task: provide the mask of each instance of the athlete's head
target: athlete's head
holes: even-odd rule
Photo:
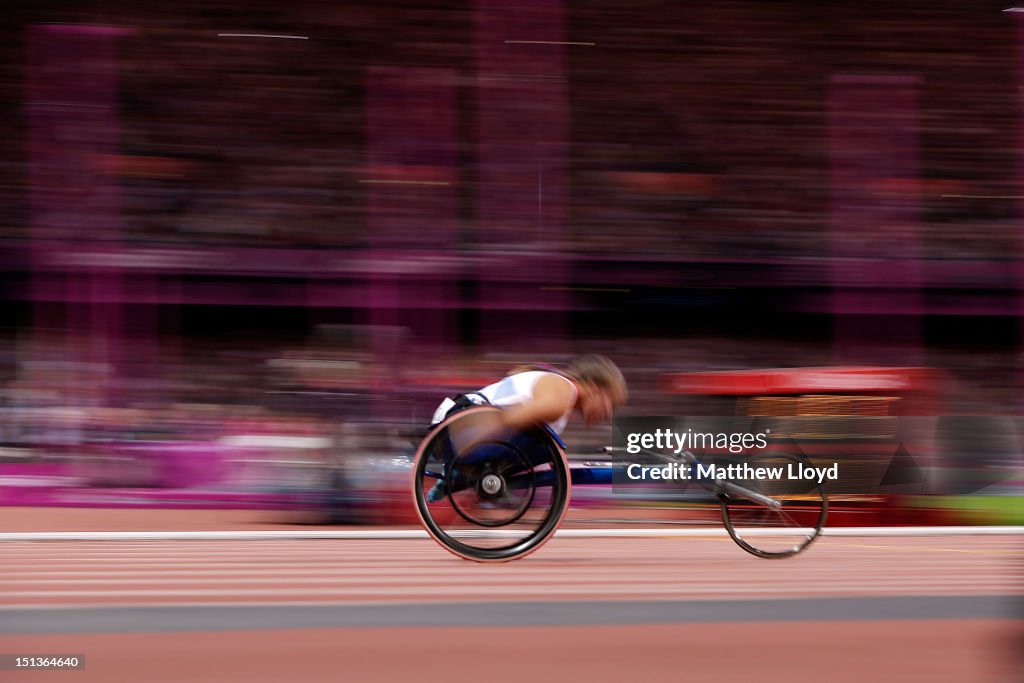
[[[577,406],[585,421],[589,424],[610,420],[615,409],[625,404],[628,397],[628,390],[624,376],[614,362],[604,356],[593,354],[579,356],[571,360],[563,372],[576,383],[579,390]]]

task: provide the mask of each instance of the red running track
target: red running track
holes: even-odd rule
[[[836,596],[1005,595],[1018,591],[1023,540],[1015,537],[824,537],[801,556],[778,562],[751,557],[725,537],[556,538],[534,555],[511,563],[479,565],[454,558],[428,539],[346,540],[3,542],[4,571],[0,578],[0,601],[7,605],[160,604],[243,602],[397,602],[497,600],[593,600],[795,598]]]
[[[7,653],[84,653],[87,668],[72,672],[5,672],[4,680],[115,681],[514,681],[679,681],[683,680],[871,682],[878,681],[1006,681],[1023,669],[1011,656],[1024,649],[1014,597],[1021,593],[1022,541],[1021,537],[823,538],[804,555],[781,562],[750,557],[726,538],[556,538],[534,555],[510,564],[480,565],[456,559],[428,540],[319,540],[112,542],[5,542],[0,589],[0,651]]]

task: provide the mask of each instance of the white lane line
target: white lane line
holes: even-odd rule
[[[239,583],[260,584],[330,584],[340,588],[367,584],[384,586],[395,585],[413,588],[417,586],[428,592],[434,586],[446,585],[459,586],[469,591],[467,577],[456,577],[429,583],[412,580],[404,576],[375,577],[369,576],[339,578],[327,576],[288,577],[271,575],[263,576],[179,577],[164,579],[154,577],[110,578],[30,579],[4,582],[0,593],[35,586],[52,586],[153,584],[164,588],[187,584],[204,584],[211,586]],[[996,584],[1010,586],[1017,582],[1017,577],[1009,574],[980,577],[965,575],[943,576],[928,580],[898,579],[881,575],[853,580],[818,577],[777,577],[767,583],[800,587],[811,585],[832,586],[847,583],[868,588],[883,586],[905,585],[909,587],[924,585],[964,585],[968,586]],[[483,587],[489,590],[499,583],[524,586],[537,584],[545,586],[570,585],[587,585],[608,581],[608,577],[596,574],[571,581],[559,580],[557,576],[503,577],[499,580],[481,581]],[[648,585],[662,584],[679,586],[686,581],[670,575],[637,577],[637,583]],[[755,583],[753,577],[724,577],[730,585]]]
[[[275,600],[271,601],[257,600],[176,600],[172,603],[158,600],[148,601],[114,602],[108,604],[85,601],[25,603],[13,603],[2,608],[6,611],[46,611],[60,609],[84,611],[110,607],[121,608],[164,608],[169,606],[185,608],[252,607],[366,607],[380,606],[391,607],[398,605],[414,607],[447,604],[453,601],[434,598],[427,594],[418,598],[413,597],[397,602],[391,599],[347,599],[325,600],[321,599],[301,600]],[[1000,592],[964,592],[953,594],[942,591],[935,593],[913,593],[917,595],[943,598],[955,595],[962,597],[993,596],[1006,596]],[[788,596],[784,594],[765,596],[758,599],[763,602],[776,601],[786,603],[801,595]],[[635,599],[618,595],[606,595],[598,599],[603,603],[629,602]],[[719,600],[714,594],[684,596],[689,601],[698,602]],[[852,596],[857,597],[888,597],[890,594],[874,594],[867,596]],[[824,597],[852,597],[842,594],[824,595]],[[575,602],[574,597],[567,602]],[[732,598],[737,596],[722,596]]]
[[[228,566],[204,564],[200,566],[191,565],[173,566],[151,564],[135,568],[84,567],[70,570],[48,570],[38,571],[22,567],[0,574],[0,584],[20,579],[86,577],[164,577],[171,580],[181,576],[235,577],[240,576],[329,576],[334,578],[364,576],[428,576],[427,583],[434,580],[433,568],[422,566],[392,565],[363,566],[339,565],[315,568],[273,564],[254,567],[240,564]],[[582,577],[608,574],[606,567],[576,567],[567,575],[564,568],[525,566],[521,564],[476,568],[470,571],[447,572],[445,576],[461,576],[465,580],[478,577],[489,579],[508,577],[516,579],[538,576],[559,579],[563,577]],[[1017,569],[1004,563],[997,564],[937,566],[933,563],[900,564],[899,568],[904,571],[927,569],[930,576],[1021,576]],[[719,571],[716,576],[728,575],[743,579],[751,576],[770,577],[780,575],[808,580],[824,580],[836,577],[834,568],[818,566],[759,571],[743,570]],[[678,567],[661,565],[648,567],[631,567],[630,579],[654,576],[679,576]],[[885,578],[892,575],[893,565],[857,568],[856,576],[866,578]]]
[[[467,590],[464,577],[439,578],[433,583],[416,584],[403,577],[364,577],[358,580],[340,580],[336,577],[242,577],[226,578],[219,582],[203,578],[179,578],[172,581],[162,581],[150,578],[124,579],[81,579],[75,580],[45,579],[4,582],[0,595],[18,595],[21,588],[54,586],[69,588],[73,587],[110,585],[127,586],[151,586],[155,589],[168,589],[197,585],[213,589],[220,585],[287,586],[314,586],[319,585],[338,590],[358,590],[377,587],[390,590],[389,586],[397,586],[404,590],[417,589],[427,592],[437,589],[463,590],[466,594],[495,592],[496,586],[486,585],[472,591]],[[820,581],[817,589],[846,588],[869,589],[875,588],[962,587],[997,587],[1008,588],[1014,585],[1014,576],[976,578],[961,576],[921,580],[912,577],[873,582],[859,579],[847,580]],[[582,578],[564,583],[553,582],[550,577],[523,577],[516,579],[514,586],[497,587],[498,592],[515,592],[511,590],[533,590],[537,587],[552,588],[567,586],[574,588],[588,588],[595,591],[612,590],[617,585],[622,590],[621,584],[611,583],[606,576]],[[690,590],[686,579],[669,577],[647,578],[641,582],[645,590],[654,587],[679,590]],[[741,592],[746,589],[735,587],[735,582],[704,582],[698,589],[737,590]],[[775,588],[789,587],[793,591],[807,586],[805,581],[791,579],[773,582]]]
[[[257,531],[149,531],[69,532],[16,532],[0,533],[0,541],[114,541],[137,540],[269,540],[292,539],[371,539],[375,540],[427,538],[427,532],[419,529],[346,529],[326,531],[301,530]],[[1024,526],[943,526],[939,527],[840,527],[823,529],[823,536],[880,536],[884,537],[919,536],[1024,535]],[[560,538],[653,537],[715,537],[728,535],[724,528],[696,528],[676,529],[654,528],[605,528],[601,529],[561,529],[555,535]],[[793,535],[792,530],[757,529],[759,535],[775,535],[778,531],[783,535]],[[518,536],[523,532],[512,532]]]
[[[294,546],[290,543],[280,543],[278,548],[253,551],[219,548],[170,550],[164,547],[149,549],[125,549],[112,542],[107,551],[83,550],[68,542],[48,543],[48,548],[27,549],[6,547],[1,544],[5,563],[24,561],[43,562],[49,561],[110,562],[141,560],[187,561],[191,560],[264,562],[269,561],[290,561],[297,564],[307,561],[340,561],[355,563],[375,560],[390,564],[398,560],[421,561],[428,565],[436,561],[434,554],[440,548],[425,542],[422,547],[410,552],[383,552],[387,548],[364,552],[341,541],[335,546],[321,542],[320,547]],[[808,553],[818,557],[842,558],[849,561],[872,564],[882,559],[901,561],[939,552],[949,554],[944,559],[950,561],[968,561],[982,557],[1001,557],[1024,556],[1024,544],[979,545],[950,540],[934,546],[915,545],[832,548],[824,544],[815,545]],[[731,543],[715,548],[715,553],[702,552],[697,545],[684,548],[669,546],[670,539],[663,539],[663,548],[628,546],[629,554],[623,554],[623,546],[610,544],[605,548],[569,548],[559,552],[553,547],[547,557],[579,558],[584,553],[588,558],[635,565],[638,561],[662,562],[671,557],[694,559],[723,559],[723,552],[732,552],[734,548]],[[617,552],[607,553],[608,548],[614,548]]]
[[[127,567],[143,566],[191,567],[205,564],[213,566],[292,567],[310,566],[327,567],[390,567],[402,563],[431,568],[451,563],[447,555],[433,557],[429,552],[406,556],[371,556],[319,555],[314,552],[300,553],[298,557],[290,558],[280,553],[259,556],[208,554],[167,555],[140,553],[132,555],[102,556],[78,555],[71,551],[67,555],[49,556],[4,554],[4,566],[7,571],[19,567],[34,568],[50,564],[52,569],[67,569],[77,567],[116,568],[122,564]],[[811,549],[801,566],[808,565],[813,552],[813,561],[842,561],[845,566],[872,567],[881,562],[901,566],[909,564],[932,566],[937,557],[941,557],[943,566],[985,566],[1024,558],[1024,551],[1012,550],[980,549],[943,553],[925,551],[951,549],[910,549],[902,554],[869,549],[861,551],[866,557],[853,557],[847,554],[833,554]],[[599,562],[638,569],[675,562],[702,564],[726,560],[721,556],[665,553],[656,559],[575,553],[568,555],[551,555],[537,560],[542,563],[553,559]],[[748,560],[747,555],[735,555]]]
[[[150,541],[148,546],[135,546],[123,541],[84,546],[75,541],[61,541],[9,542],[1,544],[6,559],[18,556],[44,557],[127,557],[141,555],[177,557],[201,556],[208,557],[265,557],[275,555],[293,555],[304,552],[319,557],[421,557],[423,549],[437,549],[436,545],[422,538],[412,543],[370,541],[359,539],[340,539],[335,543],[304,540],[270,541],[265,546],[251,547],[243,541],[219,544],[203,541]],[[949,536],[945,542],[934,537],[927,543],[915,542],[908,538],[897,541],[886,539],[852,539],[845,543],[825,539],[813,546],[817,553],[831,552],[840,555],[856,555],[862,550],[885,550],[903,552],[944,546],[948,549],[970,550],[974,552],[994,550],[1024,551],[1023,539],[1008,536],[998,537],[979,537]],[[551,550],[570,555],[578,554],[581,548],[587,548],[611,557],[619,557],[623,547],[662,557],[665,553],[685,547],[687,558],[696,555],[719,556],[723,548],[733,548],[730,539],[698,539],[638,538],[620,540],[630,542],[629,546],[604,543],[594,538],[590,546],[564,541],[551,544]],[[665,544],[666,540],[680,540],[686,544]],[[695,542],[717,541],[713,545]],[[616,552],[607,552],[609,548],[615,548]]]
[[[797,583],[779,586],[737,586],[733,583],[681,586],[624,586],[617,582],[583,586],[569,585],[547,585],[528,587],[514,585],[469,587],[464,584],[432,587],[412,586],[391,588],[385,587],[350,587],[251,589],[209,588],[183,589],[73,590],[37,590],[4,592],[4,598],[96,597],[102,598],[211,596],[226,597],[312,595],[349,595],[406,596],[410,595],[475,597],[484,596],[511,596],[522,598],[528,595],[605,595],[609,596],[717,593],[731,595],[759,594],[764,593],[817,594],[846,590],[870,593],[889,591],[931,591],[949,585],[943,582],[908,582],[870,586],[852,582],[813,586]],[[1007,585],[999,583],[967,583],[962,586],[970,593],[978,591],[1006,591]]]
[[[20,572],[37,574],[39,570],[74,572],[101,572],[113,570],[132,570],[138,572],[153,570],[175,571],[216,570],[245,572],[279,570],[286,573],[306,570],[329,572],[390,572],[401,568],[430,573],[439,571],[491,576],[507,571],[504,564],[482,565],[454,563],[446,554],[434,558],[423,552],[415,557],[376,557],[357,558],[344,556],[322,557],[312,553],[293,559],[278,554],[258,557],[205,555],[160,557],[143,554],[119,557],[77,557],[72,554],[62,557],[6,556],[4,576]],[[786,565],[786,573],[793,571],[801,573],[825,571],[839,562],[848,570],[869,572],[877,568],[897,568],[904,570],[976,571],[981,573],[1024,561],[1024,554],[1015,551],[959,553],[911,552],[900,554],[866,550],[867,557],[856,558],[845,555],[818,553],[808,555]],[[568,569],[562,565],[552,567],[552,562],[573,561],[572,571],[584,571],[592,564],[612,565],[615,571],[645,573],[684,566],[694,568],[713,566],[718,572],[726,558],[701,555],[681,555],[667,553],[658,560],[602,556],[554,555],[515,565],[516,574]],[[737,554],[732,568],[742,572],[756,565],[761,573],[779,573],[775,568],[743,554]]]
[[[21,550],[37,552],[61,552],[71,547],[79,551],[105,554],[138,551],[226,553],[248,552],[253,554],[284,549],[307,548],[323,552],[380,554],[383,549],[389,554],[412,554],[428,546],[435,547],[433,541],[424,536],[406,539],[400,538],[391,539],[358,537],[333,539],[292,537],[253,539],[221,539],[229,542],[214,544],[208,539],[180,538],[153,538],[136,540],[104,539],[66,539],[40,538],[0,539],[5,552]],[[956,539],[958,545],[977,543],[992,547],[996,546],[1019,547],[1022,534],[976,535],[956,534],[890,538],[874,534],[855,537],[840,537],[836,534],[819,540],[817,547],[837,550],[856,547],[868,547],[901,549],[935,543],[936,538]],[[656,547],[673,547],[663,545],[664,539],[697,540],[703,544],[687,544],[690,553],[700,548],[709,553],[717,553],[721,542],[732,543],[726,535],[696,535],[662,533],[622,538],[641,548]],[[571,554],[581,547],[600,549],[609,547],[600,536],[589,538],[560,538],[549,546]],[[347,543],[329,544],[323,540],[343,540]]]
[[[431,581],[416,581],[409,578],[416,576],[416,572],[327,572],[305,573],[291,572],[284,574],[278,571],[244,572],[214,571],[207,570],[190,572],[99,572],[31,574],[27,572],[15,577],[5,573],[0,582],[0,586],[6,587],[30,584],[65,584],[87,582],[130,582],[173,583],[198,580],[214,583],[225,581],[244,580],[286,581],[325,580],[341,584],[368,580],[393,581],[403,581],[408,584],[433,585]],[[575,573],[572,581],[562,578],[555,572],[541,574],[488,576],[486,580],[511,579],[516,581],[577,582],[607,578],[607,573],[594,571],[588,574]],[[630,579],[657,580],[678,580],[678,573],[666,572],[658,574],[636,574]],[[807,576],[802,574],[791,580],[829,581],[827,575]],[[1013,579],[1013,573],[1008,571],[1000,574],[987,574],[982,580],[1000,578]],[[885,572],[879,572],[875,575],[858,577],[866,582],[870,579],[887,580]],[[471,578],[464,575],[455,575],[437,581],[466,581]],[[941,576],[956,579],[971,576],[966,572],[954,575],[946,574]],[[735,576],[736,580],[750,577]]]
[[[422,571],[431,572],[444,567],[446,571],[456,566],[474,566],[473,574],[500,572],[503,565],[457,565],[445,556],[434,558],[375,558],[364,560],[343,557],[331,558],[309,557],[292,560],[278,556],[273,558],[224,558],[203,556],[170,558],[141,556],[120,558],[4,558],[4,574],[20,570],[32,571],[37,569],[95,571],[102,570],[158,568],[171,569],[275,569],[287,571],[305,568],[325,570],[375,570],[414,566]],[[941,565],[935,562],[936,554],[917,553],[917,556],[883,558],[875,562],[848,561],[842,556],[807,557],[787,565],[787,572],[834,567],[834,562],[841,562],[844,568],[868,570],[874,567],[960,567],[974,569],[1010,564],[1021,559],[1024,555],[969,555],[963,554],[941,555]],[[586,569],[585,564],[613,565],[618,569],[639,572],[666,567],[677,570],[680,565],[696,568],[714,564],[718,571],[725,558],[694,557],[667,555],[659,560],[630,561],[622,558],[592,557],[540,558],[524,567],[522,563],[517,564],[517,573],[536,571],[551,567],[550,561],[557,559],[580,560],[573,564],[572,571]],[[755,558],[737,554],[734,559],[739,568],[750,567]],[[777,570],[760,564],[758,571],[773,572]],[[567,567],[559,566],[559,570],[566,571]]]
[[[375,557],[371,558],[322,557],[311,554],[293,559],[280,554],[262,557],[224,557],[200,555],[185,557],[156,557],[146,555],[102,558],[58,557],[4,557],[4,575],[13,571],[58,570],[101,570],[134,569],[150,567],[172,569],[224,568],[263,569],[279,568],[285,571],[306,568],[328,571],[334,569],[368,570],[414,566],[424,571],[434,571],[439,568],[474,567],[473,573],[501,571],[504,563],[489,565],[459,565],[446,556],[433,557],[423,554],[414,558]],[[874,554],[867,558],[850,558],[840,555],[811,555],[813,549],[805,556],[785,566],[787,571],[833,568],[838,561],[846,568],[868,570],[874,567],[956,567],[979,568],[1008,564],[1024,559],[1024,555],[1008,552],[1004,554],[942,554],[915,552],[904,555]],[[756,566],[761,572],[773,572],[777,570],[744,554],[737,554],[732,557],[718,557],[666,554],[657,559],[592,556],[582,554],[533,559],[529,564],[522,562],[515,564],[517,573],[548,568],[566,570],[562,562],[572,562],[572,570],[585,570],[592,565],[611,566],[617,570],[642,571],[661,568],[677,569],[680,562],[694,567],[712,565],[718,570],[741,569]],[[735,567],[721,567],[728,560],[745,560],[732,562]]]

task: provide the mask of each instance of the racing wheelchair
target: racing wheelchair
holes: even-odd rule
[[[480,406],[458,411],[433,428],[421,442],[415,454],[412,484],[416,510],[428,534],[451,553],[476,562],[502,562],[521,558],[540,548],[558,529],[569,507],[571,484],[612,484],[616,466],[569,466],[562,440],[551,430],[542,426],[514,432],[500,429],[500,408]],[[773,481],[716,478],[697,480],[717,501],[728,535],[744,550],[759,557],[776,559],[794,556],[809,547],[820,535],[827,517],[828,499],[822,483],[781,479]],[[768,450],[749,455],[745,461],[752,467],[809,467],[810,462],[803,454]],[[675,463],[694,468],[701,463],[691,452],[669,455],[647,450],[642,453],[653,462]]]

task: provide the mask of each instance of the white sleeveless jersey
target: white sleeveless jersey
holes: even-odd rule
[[[575,384],[561,374],[544,371],[529,371],[511,375],[476,392],[468,394],[469,400],[483,405],[484,401],[479,399],[478,394],[483,397],[492,405],[499,407],[505,407],[517,405],[532,399],[534,386],[543,377],[547,375],[554,375],[569,383],[577,391]],[[432,423],[436,424],[442,421],[447,413],[454,405],[453,399],[447,398],[440,405],[435,412]],[[572,411],[570,409],[557,420],[548,424],[556,434],[561,434],[568,422]]]

